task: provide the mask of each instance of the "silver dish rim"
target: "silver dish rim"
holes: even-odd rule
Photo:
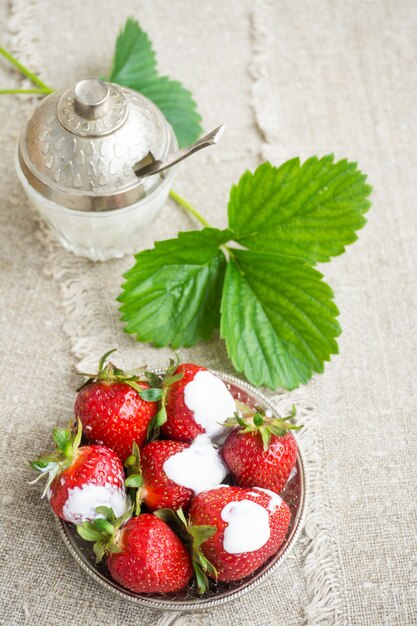
[[[282,548],[277,555],[270,560],[265,569],[261,568],[253,574],[238,588],[224,591],[213,597],[191,600],[181,600],[175,601],[170,598],[166,600],[162,598],[154,598],[145,594],[135,594],[115,583],[101,573],[89,562],[85,558],[73,542],[72,538],[68,531],[69,525],[55,515],[55,520],[60,536],[70,553],[81,568],[101,586],[113,592],[119,597],[143,607],[157,610],[176,611],[197,611],[216,607],[237,599],[254,589],[268,578],[277,569],[292,550],[303,528],[306,514],[306,504],[308,496],[308,480],[306,474],[306,467],[298,441],[298,452],[297,463],[299,470],[300,490],[299,503],[291,533],[284,543]],[[276,412],[276,408],[267,396],[248,383],[235,376],[216,370],[208,368],[210,372],[218,376],[224,381],[239,386],[245,391],[261,400],[271,411]],[[149,370],[158,375],[165,373],[164,367]]]

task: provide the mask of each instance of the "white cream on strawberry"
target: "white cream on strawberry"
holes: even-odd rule
[[[168,458],[163,465],[163,469],[168,478],[179,485],[193,490],[196,494],[208,490],[217,485],[224,479],[227,473],[227,469],[221,459],[218,449],[212,445],[207,435],[202,434],[196,437],[191,446],[176,454]]]
[[[224,382],[214,375],[207,371],[198,371],[193,380],[184,386],[184,400],[185,404],[189,410],[193,411],[195,422],[205,429],[206,434],[212,437],[223,433],[226,429],[221,424],[229,417],[233,417],[236,410],[236,404],[234,399]]]
[[[228,523],[224,531],[223,544],[224,550],[231,554],[237,554],[256,551],[264,546],[270,538],[270,531],[268,510],[256,503],[250,500],[245,499],[237,502],[230,502],[224,506],[221,512],[221,518]]]
[[[125,513],[129,506],[129,500],[124,490],[119,488],[112,484],[101,485],[97,485],[93,483],[88,483],[80,487],[74,487],[68,491],[68,497],[63,508],[63,514],[66,520],[75,524],[79,524],[86,520],[91,521],[96,518],[101,516],[96,513],[96,508],[103,505],[112,508],[117,518]]]

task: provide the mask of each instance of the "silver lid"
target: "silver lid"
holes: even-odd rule
[[[146,179],[139,179],[132,168],[140,162],[146,163],[156,159],[164,159],[174,146],[175,140],[171,128],[160,110],[144,96],[130,89],[93,79],[79,81],[74,87],[63,92],[56,92],[45,98],[35,110],[23,129],[20,137],[18,154],[20,166],[29,182],[42,195],[68,208],[86,211],[101,211],[124,207],[137,201],[160,182],[160,174]]]

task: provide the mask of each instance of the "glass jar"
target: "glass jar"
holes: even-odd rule
[[[95,261],[121,257],[139,251],[142,231],[149,228],[159,214],[167,198],[174,174],[175,167],[142,179],[135,174],[134,168],[166,157],[178,147],[173,130],[157,107],[141,94],[123,87],[92,79],[78,82],[74,88],[52,94],[42,101],[24,127],[20,136],[16,158],[16,172],[29,199],[64,247],[74,253]]]

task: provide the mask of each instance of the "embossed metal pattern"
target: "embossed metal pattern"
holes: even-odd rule
[[[67,208],[91,211],[116,209],[133,204],[161,182],[160,175],[141,181],[134,172],[133,167],[151,152],[155,159],[164,159],[177,145],[172,129],[159,109],[145,97],[135,91],[106,83],[109,89],[109,95],[116,107],[101,119],[89,120],[81,118],[69,104],[71,90],[55,93],[43,99],[23,128],[19,143],[19,160],[23,171],[30,184],[45,197]],[[109,132],[88,136],[87,127],[77,126],[80,118],[91,130],[94,124],[109,124],[114,126]]]
[[[234,583],[214,583],[206,596],[199,597],[194,589],[174,594],[136,594],[131,592],[112,580],[104,566],[95,566],[94,555],[90,546],[80,539],[74,527],[56,517],[56,522],[61,536],[69,551],[81,568],[97,582],[123,599],[148,608],[173,611],[195,611],[212,608],[239,598],[259,585],[277,569],[293,548],[303,527],[306,508],[307,490],[306,473],[301,450],[299,451],[296,467],[297,471],[295,476],[292,480],[292,486],[287,493],[283,494],[292,511],[292,517],[289,531],[286,539],[277,554],[272,557],[253,574],[245,579]],[[276,410],[267,397],[251,385],[233,376],[214,370],[209,370],[218,376],[229,386],[236,397],[241,398],[275,412]],[[163,374],[164,370],[152,370],[158,375]]]
[[[87,119],[77,111],[76,102],[74,95],[74,88],[68,89],[61,97],[58,103],[57,110],[57,114],[61,124],[71,132],[77,135],[89,137],[97,137],[109,134],[116,130],[126,121],[128,110],[128,103],[126,98],[121,90],[113,85],[108,85],[108,97],[110,105],[107,112],[103,116],[96,119]]]

